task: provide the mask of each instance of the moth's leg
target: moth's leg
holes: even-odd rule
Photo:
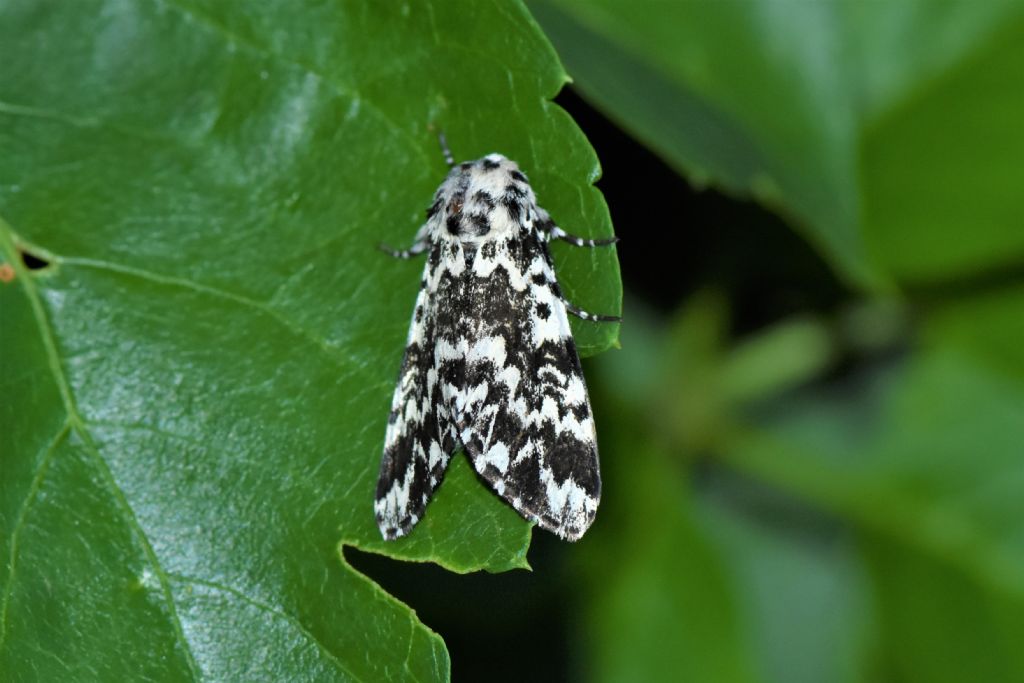
[[[601,240],[583,238],[570,234],[566,232],[556,225],[552,225],[548,232],[549,239],[560,239],[576,246],[581,247],[586,247],[607,246],[615,243],[619,241],[619,237],[613,237],[609,239],[599,239]]]
[[[387,245],[382,243],[378,245],[379,249],[395,258],[404,259],[409,259],[425,251],[429,246],[429,240],[417,240],[410,248],[403,250],[397,250]]]
[[[396,258],[405,259],[411,258],[427,250],[430,246],[429,231],[429,224],[424,224],[416,233],[412,246],[404,250],[397,250],[383,243],[379,244],[378,248],[388,254]]]
[[[438,134],[439,142],[443,156],[449,168],[453,168],[455,165],[455,161],[446,139],[443,131],[439,131]]]
[[[567,312],[583,320],[602,322],[619,322],[623,319],[619,316],[615,316],[590,313],[579,308],[567,301],[562,300]]]

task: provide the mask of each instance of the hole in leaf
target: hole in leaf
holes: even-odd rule
[[[451,658],[452,668],[463,680],[486,680],[492,683],[532,680],[573,680],[572,630],[576,616],[566,562],[570,556],[567,545],[550,534],[534,533],[529,553],[532,571],[516,570],[493,574],[483,571],[457,575],[431,563],[406,562],[345,545],[342,550],[346,562],[400,600],[414,609],[420,620],[442,636]],[[500,615],[490,620],[487,630],[480,628],[481,615]]]
[[[43,257],[23,248],[19,248],[19,253],[23,263],[29,270],[36,271],[43,270],[51,265],[50,261]]]

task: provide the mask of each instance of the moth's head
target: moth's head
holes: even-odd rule
[[[436,229],[449,237],[471,242],[494,238],[521,229],[525,221],[534,220],[535,197],[527,179],[516,163],[499,154],[491,154],[477,160],[456,165],[436,193],[434,202],[428,211],[428,220],[437,221]]]

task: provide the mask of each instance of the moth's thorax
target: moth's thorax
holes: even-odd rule
[[[474,243],[502,237],[532,224],[536,213],[535,197],[526,177],[519,169],[516,163],[499,154],[491,154],[476,161],[462,163],[453,168],[437,191],[432,205],[428,211],[428,221],[434,237],[445,241],[456,240]]]

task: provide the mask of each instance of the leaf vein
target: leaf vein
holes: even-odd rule
[[[66,420],[59,431],[49,442],[39,461],[28,490],[26,497],[19,510],[10,538],[10,547],[8,563],[8,576],[0,603],[0,651],[5,646],[8,627],[8,608],[14,585],[18,552],[18,544],[19,536],[27,518],[30,507],[34,502],[41,487],[53,455],[60,444],[70,431],[70,422]]]
[[[341,671],[356,680],[365,680],[356,674],[349,668],[297,618],[279,609],[255,599],[237,589],[222,583],[191,576],[170,572],[167,577],[181,582],[205,587],[210,589],[227,593],[256,608],[286,622],[295,628],[304,636]]]
[[[196,282],[187,278],[165,275],[112,262],[80,257],[62,257],[59,262],[68,265],[73,265],[100,270],[104,270],[145,280],[158,284],[181,287],[238,304],[252,309],[273,319],[290,332],[317,346],[327,357],[341,368],[344,368],[346,360],[335,347],[331,346],[325,339],[316,335],[306,328],[296,323],[266,303],[226,290]]]

